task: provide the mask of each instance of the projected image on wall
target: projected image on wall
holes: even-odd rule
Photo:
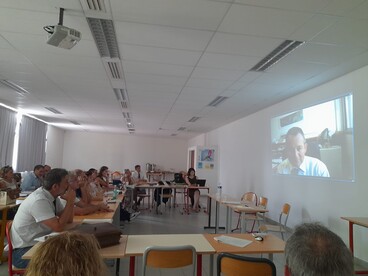
[[[309,107],[278,116],[271,119],[272,156],[272,169],[275,174],[327,178],[332,178],[337,180],[354,181],[354,163],[353,130],[353,96],[350,94],[345,96]]]

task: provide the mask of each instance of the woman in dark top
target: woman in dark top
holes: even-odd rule
[[[101,186],[103,188],[107,188],[109,185],[109,170],[107,166],[103,166],[101,167],[96,179],[95,178],[95,182]]]
[[[193,168],[189,168],[187,175],[185,178],[185,181],[187,185],[188,185],[190,189],[188,189],[188,196],[189,196],[191,200],[191,204],[192,208],[195,212],[199,212],[199,201],[200,193],[199,189],[197,189],[191,188],[197,186],[196,184],[197,178],[195,175],[195,171]]]

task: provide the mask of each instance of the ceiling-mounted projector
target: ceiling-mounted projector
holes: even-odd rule
[[[45,25],[44,30],[49,33],[47,41],[47,44],[66,49],[70,49],[76,45],[81,38],[81,33],[78,31],[74,29],[63,26],[63,15],[64,9],[60,7],[59,21],[58,25],[50,26],[46,26]]]

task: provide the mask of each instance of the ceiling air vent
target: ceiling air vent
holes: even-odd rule
[[[221,103],[227,99],[229,98],[227,97],[219,96],[217,97],[207,105],[210,106],[215,107],[217,106]]]
[[[185,127],[181,127],[176,130],[180,131],[183,131],[187,128]]]
[[[128,121],[127,125],[128,129],[134,129],[134,124],[133,123],[129,123]]]
[[[75,121],[70,121],[72,124],[77,125],[81,125],[79,122]]]
[[[200,119],[202,117],[195,117],[195,116],[191,118],[188,122],[194,122]]]
[[[109,77],[114,80],[123,80],[123,74],[121,65],[120,60],[114,60],[116,61],[108,60],[104,60],[103,62]]]
[[[115,95],[118,101],[122,102],[127,101],[127,97],[125,89],[115,88],[113,88]]]
[[[89,10],[95,11],[99,11],[106,12],[106,8],[105,5],[104,0],[84,0],[85,3]]]
[[[95,41],[99,52],[101,57],[120,58],[118,46],[114,26],[112,20],[102,19],[87,17],[87,20]]]
[[[252,71],[263,72],[275,64],[283,58],[285,57],[297,48],[305,43],[304,41],[303,41],[286,40],[282,43],[272,51],[264,58],[252,68],[249,70]]]
[[[125,119],[130,119],[131,117],[130,118],[130,113],[128,112],[124,112],[122,113]]]
[[[44,108],[55,114],[63,114],[63,113],[56,109],[52,107],[46,107]]]
[[[9,80],[0,80],[0,84],[1,83],[6,86],[12,89],[13,90],[15,90],[18,94],[22,95],[29,94],[29,92],[27,90],[20,86]]]

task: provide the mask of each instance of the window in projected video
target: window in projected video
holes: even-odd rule
[[[274,173],[288,175],[296,175],[316,177],[328,177],[338,180],[353,181],[355,176],[354,161],[353,130],[353,96],[350,94],[345,96],[326,102],[278,116],[271,119],[272,153],[272,168]]]

